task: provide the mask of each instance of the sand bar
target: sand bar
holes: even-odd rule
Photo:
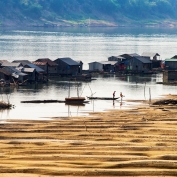
[[[104,176],[108,177],[115,176],[177,176],[177,106],[169,104],[167,105],[149,105],[145,104],[128,110],[116,110],[107,112],[95,113],[91,113],[89,117],[71,117],[66,119],[58,117],[48,121],[20,120],[9,120],[0,123],[0,177],[25,177],[78,176]],[[174,95],[167,98],[177,99],[177,96]]]

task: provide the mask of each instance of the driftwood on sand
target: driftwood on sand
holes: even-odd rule
[[[160,100],[153,103],[153,105],[169,105],[167,104],[176,105],[177,104],[177,100],[171,99],[167,99],[163,100]]]

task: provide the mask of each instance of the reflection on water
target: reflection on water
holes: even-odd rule
[[[1,120],[8,119],[47,119],[53,117],[71,117],[84,115],[85,116],[89,115],[89,112],[105,111],[112,109],[125,109],[133,104],[125,100],[149,100],[150,96],[149,89],[151,90],[151,99],[156,98],[164,94],[176,94],[176,86],[171,86],[156,84],[157,80],[159,82],[162,78],[161,74],[157,75],[136,76],[117,76],[111,75],[106,77],[102,76],[96,77],[96,80],[89,82],[81,82],[77,83],[75,82],[61,81],[56,79],[52,79],[46,84],[37,84],[20,87],[0,88],[1,94],[1,99],[7,102],[7,95],[9,95],[10,102],[15,105],[15,109],[9,110],[1,111]],[[42,103],[38,104],[30,103],[21,103],[21,101],[38,100],[63,100],[68,97],[68,93],[69,83],[70,85],[70,91],[71,96],[77,96],[77,90],[79,87],[79,94],[86,97],[94,94],[95,97],[112,97],[113,91],[116,91],[116,97],[119,97],[120,91],[125,96],[122,101],[122,103],[120,99],[114,101],[110,100],[89,100],[89,104],[85,104],[85,106],[77,106],[67,105],[64,103]]]

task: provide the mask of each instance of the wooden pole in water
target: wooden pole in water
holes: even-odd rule
[[[145,81],[144,92],[144,97],[146,101],[145,91],[146,89],[146,83]]]
[[[151,89],[149,87],[149,102],[151,102]]]
[[[68,99],[70,96],[70,80],[69,82],[69,86],[68,95]]]

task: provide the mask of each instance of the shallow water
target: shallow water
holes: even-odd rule
[[[161,56],[161,60],[176,55],[177,37],[177,30],[173,28],[89,28],[29,28],[23,29],[1,28],[0,31],[0,47],[1,59],[8,60],[10,61],[23,59],[33,61],[39,58],[49,58],[53,60],[62,57],[70,57],[76,60],[82,60],[84,64],[84,69],[88,69],[88,63],[95,61],[105,61],[110,56],[114,56],[126,53],[136,53],[141,54],[144,52],[158,52]],[[126,100],[147,100],[151,97],[153,99],[165,94],[176,94],[176,86],[168,86],[157,84],[155,83],[162,81],[162,75],[142,76],[96,76],[94,81],[88,82],[79,82],[79,92],[83,96],[89,96],[92,94],[99,97],[112,97],[113,91],[116,91],[116,96],[119,96],[120,92],[123,92],[124,97],[122,106],[120,103],[120,99],[114,102],[107,100],[101,100],[91,101],[83,107],[74,106],[69,106],[62,103],[38,104],[27,104],[21,103],[21,101],[34,100],[54,99],[63,100],[68,96],[68,82],[55,79],[50,79],[49,83],[43,84],[31,85],[27,87],[11,88],[0,88],[2,99],[6,101],[9,99],[11,103],[15,105],[15,108],[11,110],[0,112],[0,120],[13,119],[47,119],[50,117],[69,117],[81,115],[87,116],[89,112],[103,111],[111,109],[121,109],[130,107],[134,103],[126,102]],[[78,83],[71,82],[71,96],[76,96]],[[7,95],[11,97],[7,99]]]
[[[45,100],[49,99],[58,100],[63,100],[68,96],[68,92],[69,84],[67,81],[51,80],[47,84],[43,84],[31,85],[27,87],[11,88],[1,88],[1,93],[3,100],[7,101],[7,95],[11,103],[15,105],[15,108],[10,110],[1,112],[1,120],[6,119],[48,119],[52,117],[62,117],[85,116],[89,116],[88,112],[106,111],[112,109],[126,109],[132,106],[141,103],[130,101],[131,100],[146,100],[153,99],[159,97],[164,94],[176,94],[176,86],[167,86],[155,83],[161,79],[161,75],[147,76],[126,76],[118,77],[114,76],[106,77],[98,77],[94,80],[90,82],[79,82],[81,83],[71,82],[70,84],[71,96],[77,96],[77,88],[79,88],[79,94],[86,97],[91,95],[101,97],[112,97],[113,91],[116,91],[116,97],[119,97],[120,92],[122,92],[124,96],[122,102],[119,99],[113,102],[112,100],[90,100],[89,104],[85,104],[85,106],[69,106],[64,103],[42,103],[38,104],[32,103],[21,103],[21,101],[38,100]]]

